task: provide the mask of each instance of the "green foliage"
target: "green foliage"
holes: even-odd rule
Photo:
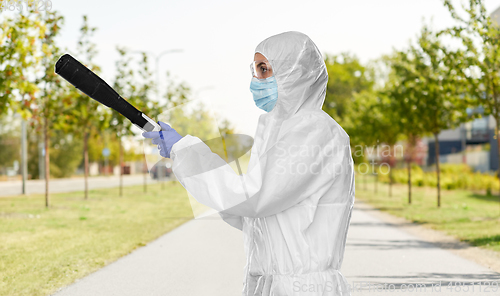
[[[28,145],[27,149],[28,159],[28,174],[31,179],[40,179],[39,170],[39,157],[44,157],[38,154],[40,153],[38,148],[39,142],[44,143],[40,135],[36,133],[32,127],[28,127],[27,131],[28,133]]]
[[[82,142],[81,138],[75,136],[56,129],[51,135],[49,140],[50,148],[49,152],[51,157],[50,166],[50,177],[63,178],[73,176],[76,170],[82,161]],[[39,154],[39,143],[44,141],[41,136],[34,132],[34,128],[28,128],[28,173],[32,179],[39,179],[39,157],[44,157]]]
[[[152,118],[156,118],[163,110],[163,106],[157,101],[151,99],[154,92],[155,86],[151,69],[149,67],[149,57],[147,53],[143,52],[139,63],[138,76],[138,80],[142,81],[140,82],[136,88],[136,92],[131,95],[131,100],[139,110],[146,114]]]
[[[484,190],[492,189],[496,191],[499,189],[498,180],[495,176],[489,174],[477,172],[473,172],[469,166],[464,164],[440,164],[440,174],[442,187],[449,190],[454,189],[461,189]],[[412,185],[419,186],[419,187],[426,186],[433,187],[437,185],[437,179],[435,171],[424,172],[418,165],[412,164]],[[408,173],[406,168],[392,169],[394,183],[408,184]],[[379,172],[379,180],[382,182],[389,182],[389,178],[388,174],[384,174]]]
[[[455,164],[443,163],[445,164],[441,164],[440,168],[441,172],[451,174],[451,175],[455,174],[459,174],[463,173],[468,174],[472,173],[472,169],[466,164]]]
[[[110,151],[110,155],[108,159],[109,166],[115,166],[119,165],[119,145],[120,147],[119,139],[116,134],[112,133],[108,130],[106,130],[101,132],[99,131],[99,135],[91,135],[89,138],[89,162],[96,162],[104,164],[104,158],[102,154],[102,150],[107,147]],[[124,150],[124,161],[142,160],[144,156],[141,154],[137,155],[131,150]],[[94,131],[96,134],[98,131]]]
[[[172,108],[181,104],[185,103],[191,95],[191,89],[183,82],[178,83],[174,79],[170,72],[167,72],[167,85],[166,92],[164,97],[167,101],[165,108]]]
[[[200,103],[201,104],[194,106],[193,110],[186,110],[185,106],[179,106],[168,110],[167,112],[163,113],[164,117],[164,121],[171,124],[182,137],[188,134],[196,136],[203,140],[209,140],[220,136],[219,130],[217,124],[216,119],[212,117],[208,110],[206,110],[206,106]],[[163,121],[163,118],[159,119]]]
[[[25,15],[20,13],[15,15],[13,18],[7,17],[2,18],[0,25],[0,115],[5,114],[10,109],[21,113],[24,118],[28,118],[31,114],[29,107],[34,99],[34,95],[38,91],[39,87],[33,79],[29,78],[29,74],[34,72],[43,55],[41,51],[40,43],[45,37],[46,20],[50,18],[40,20],[31,10]],[[16,90],[20,93],[16,94],[12,90]]]
[[[50,170],[51,176],[58,178],[71,177],[82,160],[82,140],[72,135],[57,131],[51,140],[50,155],[51,155]]]
[[[363,147],[386,143],[393,145],[397,141],[399,134],[399,126],[393,124],[393,119],[399,115],[394,113],[389,100],[375,88],[376,72],[372,65],[363,65],[355,56],[348,53],[343,53],[339,55],[326,56],[325,63],[327,67],[329,77],[326,96],[323,110],[335,119],[350,136],[350,144],[356,148],[352,148],[354,163],[361,163],[366,161],[364,154],[354,154],[358,147]]]
[[[93,130],[101,130],[107,127],[110,115],[107,109],[96,101],[87,96],[65,81],[62,82],[69,88],[69,92],[63,101],[66,105],[64,110],[65,124],[59,127],[68,132],[73,132],[82,138],[87,137],[91,134],[98,135],[97,133],[92,133]],[[78,54],[77,59],[98,75],[100,71],[100,67],[95,64],[94,60],[97,54],[96,45],[91,40],[97,29],[96,27],[91,27],[89,23],[86,15],[84,15],[77,46],[78,50]]]
[[[24,118],[29,120],[34,134],[42,132],[48,146],[54,128],[59,129],[66,125],[65,118],[62,114],[64,106],[63,102],[69,90],[62,85],[60,79],[54,72],[54,63],[62,53],[56,42],[64,19],[57,11],[48,11],[41,13],[30,11],[15,14],[12,18],[4,18],[0,25],[3,29],[0,34],[0,80],[0,113],[9,108],[13,111],[21,114]],[[67,167],[71,167],[71,161],[65,159]],[[67,175],[61,169],[59,175]],[[48,191],[46,197],[46,205],[48,205]],[[32,169],[34,165],[28,165]],[[63,165],[56,165],[57,168]],[[49,163],[45,164],[50,167]]]
[[[12,167],[14,161],[18,161],[20,164],[20,128],[18,124],[13,120],[12,116],[0,116],[0,173],[5,173],[5,169],[8,167]]]
[[[342,53],[339,55],[326,55],[325,62],[329,76],[328,78],[327,91],[323,110],[329,114],[342,125],[346,121],[348,116],[356,115],[351,113],[351,106],[354,100],[354,95],[362,92],[371,90],[374,84],[373,77],[373,71],[364,65],[362,65],[357,57],[349,53]]]
[[[483,0],[470,0],[462,6],[464,10],[466,17],[462,17],[450,0],[444,0],[443,2],[450,12],[451,16],[457,21],[459,25],[441,31],[440,34],[445,34],[454,38],[461,42],[466,53],[456,65],[456,70],[463,78],[467,80],[470,86],[469,91],[476,100],[476,104],[481,105],[485,107],[485,115],[492,114],[497,121],[497,125],[500,125],[499,119],[500,117],[500,103],[497,98],[500,84],[500,76],[496,73],[500,73],[500,25],[494,22],[487,13]]]
[[[20,162],[20,138],[4,134],[0,134],[0,173],[5,173],[5,168],[13,166],[14,161]]]
[[[411,162],[413,149],[417,137],[427,134],[433,134],[437,142],[437,135],[443,130],[453,128],[471,119],[465,110],[473,104],[469,94],[469,85],[467,81],[456,69],[461,64],[465,53],[460,50],[451,50],[442,44],[439,34],[432,32],[428,26],[424,25],[417,40],[416,44],[411,44],[407,50],[397,51],[391,56],[386,59],[391,68],[389,79],[384,92],[389,98],[389,112],[393,124],[399,126],[401,132],[407,136],[409,154],[405,159]],[[440,206],[440,189],[439,166],[437,166],[438,181],[437,185],[438,189],[438,206]],[[444,177],[442,181],[445,188],[450,188],[454,186]],[[426,178],[422,178],[423,183],[418,179],[419,184],[424,183]]]
[[[41,130],[46,128],[49,133],[54,125],[63,126],[65,122],[64,116],[59,116],[63,110],[63,102],[62,98],[67,94],[68,89],[62,86],[60,79],[54,71],[54,61],[62,54],[61,50],[56,43],[56,38],[60,32],[60,29],[63,23],[63,17],[55,11],[46,13],[40,17],[42,24],[42,31],[38,45],[37,53],[41,55],[40,62],[37,66],[37,70],[39,75],[36,80],[39,90],[33,97],[29,104],[25,104],[25,108],[29,108],[33,114],[32,121]]]
[[[489,16],[486,10],[484,0],[470,0],[461,5],[465,13],[458,12],[453,4],[451,0],[443,0],[444,4],[448,9],[453,19],[459,24],[441,31],[440,33],[451,37],[459,41],[464,49],[464,53],[454,67],[455,72],[468,82],[468,93],[474,100],[474,105],[484,107],[484,115],[493,115],[496,122],[497,134],[500,127],[500,102],[499,98],[500,86],[500,47],[500,25]],[[497,152],[500,156],[500,145]],[[497,162],[500,164],[500,157]]]
[[[116,47],[121,58],[116,63],[116,74],[113,87],[125,100],[129,100],[134,97],[137,87],[134,81],[134,71],[131,65],[132,60],[126,48]],[[111,116],[109,129],[120,137],[132,134],[131,129],[131,122],[115,110],[111,110],[112,115]],[[129,102],[134,105],[133,101]]]
[[[48,154],[54,153],[53,162],[47,166],[53,170],[51,175],[59,177],[72,175],[82,157],[81,148],[76,147],[88,140],[89,161],[102,161],[102,148],[107,147],[111,150],[110,165],[118,165],[121,137],[132,135],[130,122],[121,115],[101,105],[76,89],[54,73],[54,63],[62,53],[56,41],[63,24],[63,17],[56,11],[41,13],[29,11],[3,18],[0,23],[0,116],[12,111],[19,113],[25,118],[29,118],[29,173],[33,178],[39,175],[39,142],[45,139],[49,149]],[[114,82],[115,89],[133,105],[153,118],[161,114],[165,106],[173,107],[186,101],[191,94],[190,89],[185,83],[176,83],[168,73],[168,86],[165,91],[166,105],[150,98],[154,95],[155,85],[152,72],[149,66],[150,60],[147,54],[143,53],[138,65],[134,65],[127,49],[118,48],[121,57],[117,62],[117,76]],[[87,16],[83,16],[83,23],[81,27],[75,56],[84,64],[98,74],[101,70],[94,62],[98,47],[92,40],[97,28],[90,26]],[[2,146],[0,150],[0,166],[10,166],[18,157],[19,146],[16,141],[17,134],[0,133],[0,143],[15,143]],[[199,124],[194,128],[189,128],[189,132],[198,135],[206,134],[205,127],[200,124],[209,120],[201,109],[189,119]],[[142,160],[144,155],[131,151],[124,151],[124,160]],[[226,121],[223,128],[229,132],[233,129]]]
[[[82,139],[83,162],[85,183],[85,198],[88,198],[88,188],[87,183],[89,163],[88,152],[89,148],[88,145],[89,137],[92,135],[98,136],[98,133],[93,133],[94,130],[102,130],[108,126],[110,116],[108,111],[99,103],[93,99],[82,93],[75,88],[70,86],[71,91],[68,97],[69,106],[65,112],[69,120],[63,129],[67,131],[71,130]],[[97,53],[96,45],[91,40],[97,28],[90,26],[86,14],[83,17],[83,23],[80,29],[81,33],[78,40],[78,47],[79,59],[90,69],[95,73],[99,73],[100,69],[93,61]]]
[[[394,119],[405,128],[407,133],[419,134],[428,133],[437,134],[442,130],[455,127],[461,123],[470,120],[465,109],[470,106],[470,101],[467,95],[467,81],[455,71],[456,65],[460,63],[460,58],[463,53],[459,51],[452,51],[446,48],[439,39],[437,34],[434,33],[425,25],[422,29],[416,45],[411,44],[407,51],[396,52],[388,60],[393,70],[389,84],[387,94],[393,98],[393,107],[399,109],[401,114],[405,115]],[[430,120],[421,120],[426,117]]]
[[[350,137],[351,141],[351,145],[358,145],[367,146],[375,145],[380,138],[380,133],[379,131],[381,120],[383,116],[379,107],[380,99],[375,92],[368,91],[364,91],[354,95],[352,104],[351,105],[351,110],[352,114],[349,121],[343,127]],[[356,162],[363,160],[361,159],[355,159]]]

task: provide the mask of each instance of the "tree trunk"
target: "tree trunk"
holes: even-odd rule
[[[389,197],[392,197],[392,186],[393,182],[392,173],[392,167],[390,167],[389,178],[390,179],[389,186]]]
[[[411,198],[411,180],[411,159],[409,159],[407,163],[408,177],[408,202],[410,205],[412,201]]]
[[[88,139],[89,135],[88,131],[85,131],[84,134],[84,148],[83,146],[84,150],[84,197],[87,201],[88,197],[88,184],[89,166],[88,147]]]
[[[120,169],[119,182],[119,196],[122,197],[123,195],[123,151],[122,140],[120,136],[119,138],[119,165]]]
[[[148,162],[144,161],[143,166],[143,176],[144,174],[143,187],[144,193],[148,192],[147,191],[147,178],[148,172],[147,163]]]
[[[408,154],[407,161],[408,181],[408,204],[412,204],[412,192],[411,171],[411,166],[413,158],[414,155],[413,155],[417,140],[416,136],[410,133],[408,136],[408,149],[407,156]]]
[[[166,168],[164,164],[166,163],[162,162],[161,161],[161,165],[158,168],[158,173],[159,177],[158,179],[161,185],[161,190],[164,190],[164,184],[163,180],[165,172],[164,169],[166,169]]]
[[[440,186],[440,177],[439,158],[439,147],[438,134],[436,133],[434,134],[435,142],[435,149],[436,163],[437,183],[437,206],[440,207],[441,205]]]
[[[367,174],[367,173],[363,175],[364,185],[364,189],[366,192],[367,188],[367,175],[366,177]]]
[[[499,135],[500,129],[500,117],[498,118],[496,118],[497,127],[496,128],[495,135],[497,139],[497,152],[499,157],[498,158],[498,170],[497,177],[499,180],[500,183],[500,139]],[[499,188],[499,207],[500,205],[500,186]]]
[[[392,191],[393,179],[392,175],[393,161],[393,152],[394,146],[392,145],[390,146],[391,152],[390,150],[389,167],[389,197],[392,197]]]
[[[45,115],[44,122],[43,132],[44,134],[44,143],[45,155],[44,159],[45,163],[45,202],[46,208],[48,208],[50,203],[49,202],[50,195],[49,192],[50,167],[50,163],[49,142],[49,138],[48,123],[48,119]]]

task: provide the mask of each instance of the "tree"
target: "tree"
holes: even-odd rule
[[[34,79],[30,78],[28,73],[33,72],[38,63],[40,62],[41,56],[38,51],[34,50],[33,44],[42,38],[43,22],[39,20],[34,12],[30,11],[26,16],[20,13],[13,18],[4,18],[0,25],[0,115],[6,114],[7,110],[10,109],[20,112],[24,119],[29,118],[31,114],[29,108],[22,108],[27,106],[31,100],[26,98],[33,98],[38,89]],[[18,90],[17,94],[11,90]]]
[[[112,115],[110,123],[110,129],[117,135],[119,142],[119,161],[120,173],[119,192],[119,196],[123,196],[123,152],[122,137],[127,134],[128,127],[128,123],[121,114],[114,110],[111,110]],[[130,58],[126,57],[127,53],[126,49],[121,49],[117,47],[117,51],[120,53],[121,60],[117,61],[116,64],[117,73],[113,87],[126,100],[125,89],[130,83],[130,77],[133,73],[132,70],[127,71],[128,63],[130,62]]]
[[[500,167],[500,77],[498,73],[500,73],[500,26],[488,16],[483,0],[469,0],[467,4],[462,6],[466,14],[466,18],[461,17],[452,3],[448,0],[444,0],[443,3],[448,9],[453,19],[457,21],[458,25],[438,33],[453,37],[460,41],[465,49],[465,53],[460,58],[460,63],[455,63],[455,70],[469,85],[468,92],[475,100],[474,106],[482,106],[484,109],[484,116],[492,115],[495,119],[496,123],[496,137],[499,145],[497,152],[499,156],[498,165]],[[499,180],[500,182],[500,171],[498,171]]]
[[[379,144],[381,132],[379,125],[381,116],[380,111],[380,98],[375,91],[370,90],[366,90],[354,95],[352,103],[349,110],[350,114],[349,119],[346,123],[342,125],[344,129],[348,134],[350,138],[350,145],[355,147],[352,149],[354,162],[358,164],[358,172],[362,174],[364,178],[365,188],[366,190],[366,176],[369,172],[370,165],[366,166],[366,170],[362,170],[365,166],[361,165],[369,161],[365,152],[367,152],[370,147]],[[376,174],[375,187],[377,184],[377,176]]]
[[[425,134],[422,118],[426,117],[426,110],[419,108],[419,90],[415,86],[418,80],[416,73],[412,70],[411,57],[409,51],[395,51],[392,56],[388,56],[384,58],[391,70],[385,92],[391,100],[391,109],[396,111],[400,114],[393,119],[395,124],[401,127],[402,133],[406,135],[407,144],[407,148],[405,152],[405,161],[407,162],[408,180],[408,203],[411,204],[411,166],[413,159],[414,150],[418,137]]]
[[[467,94],[469,86],[463,76],[457,70],[457,65],[463,61],[464,52],[459,50],[453,51],[444,46],[436,33],[430,31],[429,27],[425,25],[422,29],[416,45],[411,45],[406,56],[405,67],[406,74],[409,78],[407,82],[413,97],[407,97],[414,102],[409,106],[420,110],[422,127],[427,132],[433,134],[435,141],[435,148],[437,183],[437,207],[441,206],[440,185],[439,152],[439,142],[438,135],[442,130],[456,127],[469,119],[466,110],[470,105],[470,98]]]
[[[20,14],[14,19],[7,19],[3,24],[1,63],[5,70],[1,76],[5,85],[0,88],[0,108],[4,110],[9,107],[20,113],[25,119],[32,117],[31,124],[37,126],[38,130],[43,132],[45,151],[45,206],[49,208],[49,185],[50,171],[49,140],[51,128],[55,125],[65,125],[62,116],[57,116],[61,114],[62,98],[66,95],[64,88],[60,87],[58,78],[54,72],[54,62],[61,53],[55,41],[64,19],[57,11],[40,13],[30,10],[26,15]],[[13,99],[10,90],[14,88],[18,90],[18,99]]]
[[[70,122],[66,126],[66,131],[71,132],[81,137],[83,142],[84,179],[84,198],[88,200],[88,186],[89,164],[89,137],[92,135],[99,136],[99,133],[92,133],[93,129],[102,130],[107,127],[109,118],[101,105],[97,102],[73,87],[70,87],[71,91],[71,108],[66,109],[66,113]],[[78,56],[82,63],[95,73],[99,73],[100,69],[94,62],[94,59],[97,54],[96,45],[91,40],[97,28],[89,25],[87,16],[83,15],[83,23],[80,29],[80,35],[78,41]]]
[[[360,118],[360,123],[358,129],[365,129],[362,133],[364,136],[364,142],[367,145],[377,145],[385,143],[387,148],[381,147],[386,150],[382,152],[383,159],[389,166],[389,196],[392,197],[392,188],[393,182],[392,169],[395,165],[395,146],[401,135],[401,126],[395,123],[396,119],[403,115],[398,112],[399,110],[392,108],[391,102],[391,98],[386,95],[382,90],[378,90],[375,95],[372,95],[373,98],[366,102],[370,102],[364,112],[359,114]]]
[[[152,118],[157,118],[167,107],[172,108],[185,102],[190,94],[190,89],[185,83],[176,83],[171,77],[170,73],[167,72],[167,88],[164,97],[168,101],[164,104],[158,101],[150,99],[155,85],[152,79],[152,73],[149,67],[149,56],[144,52],[139,63],[138,71],[134,71],[132,64],[133,61],[127,49],[122,47],[117,47],[120,58],[116,63],[117,72],[113,86],[115,90],[125,98],[133,105],[147,114]],[[125,136],[130,136],[134,135],[131,123],[116,111],[112,111],[112,117],[110,123],[110,130],[117,135],[119,139]],[[120,143],[120,158],[119,162],[121,167],[123,161],[123,149]],[[122,177],[120,177],[120,196],[122,193]]]
[[[131,66],[131,62],[132,60],[126,48],[117,47],[120,58],[116,63],[116,74],[113,87],[123,98],[127,100],[133,97],[136,91],[137,87],[134,81],[134,72]],[[111,110],[111,116],[109,128],[111,132],[117,135],[119,142],[119,159],[120,173],[119,192],[119,196],[123,196],[123,148],[122,137],[133,134],[131,130],[131,122],[115,110]],[[129,102],[134,105],[133,101]]]
[[[33,100],[38,87],[33,74],[40,62],[42,56],[39,44],[44,35],[44,22],[31,10],[25,15],[21,12],[12,18],[4,18],[1,24],[0,35],[0,115],[6,114],[9,109],[20,114],[23,118],[22,125],[23,131],[26,127],[26,122],[31,116],[30,104]],[[23,175],[24,176],[25,163],[28,157],[25,154],[21,162]],[[23,176],[23,190],[25,185],[25,180]],[[22,135],[21,140],[26,136]],[[48,195],[46,199],[48,203]]]
[[[344,129],[350,137],[350,144],[354,147],[353,152],[353,158],[356,164],[360,165],[366,161],[365,151],[367,147],[377,145],[389,134],[387,128],[394,128],[390,125],[382,125],[383,114],[381,114],[382,100],[378,93],[378,87],[376,83],[376,68],[369,63],[365,65],[361,63],[357,57],[348,53],[342,53],[339,55],[326,55],[325,62],[328,73],[328,79],[326,96],[323,110],[338,122]],[[368,170],[363,173],[366,186],[366,176]]]
[[[41,18],[43,21],[40,52],[42,56],[39,68],[41,75],[37,80],[40,91],[36,96],[32,97],[32,102],[35,106],[33,114],[36,123],[42,127],[45,151],[45,206],[49,208],[49,191],[50,169],[50,135],[52,127],[56,126],[60,127],[65,125],[64,119],[60,115],[65,107],[62,105],[63,97],[67,96],[67,88],[60,87],[60,79],[54,72],[54,63],[61,54],[61,52],[55,41],[64,20],[62,16],[56,11],[52,12],[46,11]]]
[[[155,85],[154,81],[152,77],[152,72],[149,67],[149,58],[147,53],[143,52],[139,64],[139,70],[138,72],[141,82],[135,94],[132,94],[133,100],[137,105],[140,110],[152,118],[157,118],[159,114],[163,113],[163,107],[159,104],[161,103],[150,99],[153,94],[153,90],[155,89]],[[144,192],[147,192],[147,164],[145,156],[143,159],[143,165],[144,175],[143,184]]]
[[[350,115],[357,116],[350,111],[355,94],[364,91],[372,89],[374,85],[372,69],[361,64],[357,57],[348,53],[342,53],[339,55],[326,55],[325,62],[328,73],[328,79],[326,96],[323,110],[336,120],[343,126],[347,122]]]
[[[362,72],[366,71],[357,58],[349,53],[342,53],[339,55],[325,55],[325,63],[328,74],[328,78],[325,101],[322,107],[322,109],[339,123],[346,131],[349,135],[351,140],[351,145],[355,145],[362,146],[364,142],[362,137],[358,137],[356,126],[353,122],[356,119],[351,115],[354,115],[353,108],[354,107],[355,95],[368,88]],[[353,156],[355,163],[360,163],[365,160],[364,153],[361,157],[357,157],[355,153]]]

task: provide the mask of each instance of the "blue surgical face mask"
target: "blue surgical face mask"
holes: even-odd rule
[[[264,79],[259,79],[255,77],[252,78],[250,86],[250,91],[252,92],[255,103],[259,108],[269,113],[274,107],[277,101],[278,95],[278,88],[276,80],[274,76]]]

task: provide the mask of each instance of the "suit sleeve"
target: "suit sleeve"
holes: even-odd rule
[[[350,159],[348,137],[346,142],[338,131],[332,131],[329,125],[318,122],[304,126],[293,128],[284,135],[274,144],[265,151],[258,151],[252,147],[251,157],[248,171],[242,175],[236,174],[230,166],[199,139],[188,135],[172,147],[173,171],[179,181],[197,201],[218,211],[224,217],[231,219],[232,223],[228,223],[240,229],[241,217],[264,217],[277,214],[293,206],[311,196],[324,194],[334,183],[337,175],[341,173],[346,163],[346,159]]]

